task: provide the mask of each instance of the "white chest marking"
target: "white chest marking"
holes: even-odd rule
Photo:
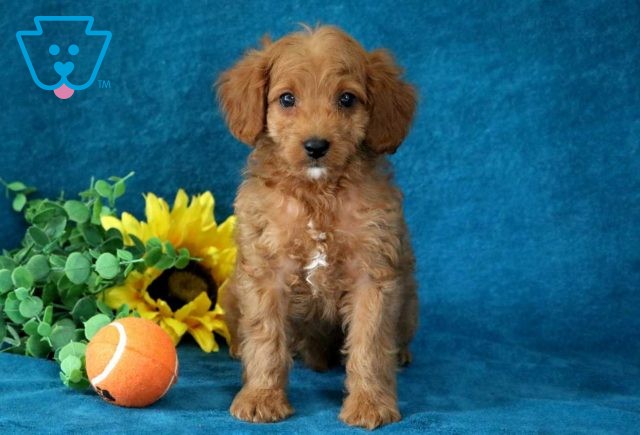
[[[306,280],[311,288],[313,296],[318,296],[318,288],[314,280],[314,276],[318,269],[328,267],[326,248],[326,233],[322,232],[316,230],[312,221],[310,221],[307,226],[310,235],[313,240],[316,241],[316,247],[309,262],[304,268],[307,273],[306,276]]]

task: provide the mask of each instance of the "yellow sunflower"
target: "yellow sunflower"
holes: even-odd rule
[[[117,308],[126,303],[143,317],[156,322],[170,335],[176,345],[187,331],[205,352],[218,351],[218,346],[214,337],[214,332],[230,341],[229,333],[223,317],[224,313],[219,303],[235,264],[236,250],[232,235],[235,224],[235,216],[230,216],[222,225],[217,225],[213,215],[214,199],[210,192],[192,197],[191,202],[185,192],[180,188],[170,210],[166,201],[150,193],[145,196],[146,206],[145,211],[147,222],[139,221],[128,213],[123,213],[120,219],[110,216],[102,217],[101,223],[105,229],[116,228],[122,233],[126,244],[133,244],[130,236],[134,236],[145,242],[154,237],[171,244],[176,249],[187,248],[192,256],[202,260],[190,262],[185,269],[170,269],[163,271],[151,267],[142,273],[135,271],[130,274],[122,285],[107,290],[103,299],[110,307]]]

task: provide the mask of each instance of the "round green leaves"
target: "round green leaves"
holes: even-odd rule
[[[89,278],[91,271],[91,261],[85,256],[78,252],[73,252],[66,260],[64,271],[70,281],[75,284],[84,284]]]
[[[95,265],[96,271],[102,278],[107,279],[112,279],[116,277],[120,271],[120,265],[119,261],[117,257],[110,253],[102,253],[98,258]]]

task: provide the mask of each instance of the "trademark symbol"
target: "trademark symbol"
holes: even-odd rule
[[[110,89],[111,87],[111,85],[110,80],[98,80],[98,87],[101,89]]]

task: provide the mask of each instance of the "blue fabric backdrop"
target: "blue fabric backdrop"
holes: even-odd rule
[[[92,174],[101,177],[137,171],[122,207],[141,214],[143,192],[152,191],[171,199],[180,186],[191,192],[214,190],[220,220],[228,215],[248,150],[229,135],[209,89],[216,77],[267,32],[276,37],[297,29],[297,22],[337,24],[370,48],[388,47],[406,69],[406,77],[420,89],[421,101],[412,132],[393,159],[418,260],[422,321],[413,349],[416,362],[399,374],[400,407],[405,419],[381,432],[637,432],[640,427],[640,114],[640,4],[636,1],[398,1],[336,2],[326,0],[245,2],[207,1],[82,2],[20,1],[0,1],[0,89],[3,105],[0,121],[0,178],[23,180],[47,195],[83,190]],[[70,392],[59,383],[54,363],[0,354],[0,430],[6,432],[106,430],[183,432],[271,430],[301,432],[347,431],[337,420],[342,394],[342,370],[320,375],[296,366],[289,391],[297,414],[288,421],[268,427],[235,422],[226,410],[239,384],[240,365],[222,354],[207,356],[188,343],[180,349],[182,375],[179,384],[159,403],[146,410],[122,410],[105,404],[94,395]],[[94,15],[96,29],[111,31],[114,35],[97,79],[109,80],[110,88],[91,87],[64,101],[34,85],[16,41],[15,31],[33,29],[35,15]],[[0,199],[0,249],[15,246],[24,227],[7,202]]]

